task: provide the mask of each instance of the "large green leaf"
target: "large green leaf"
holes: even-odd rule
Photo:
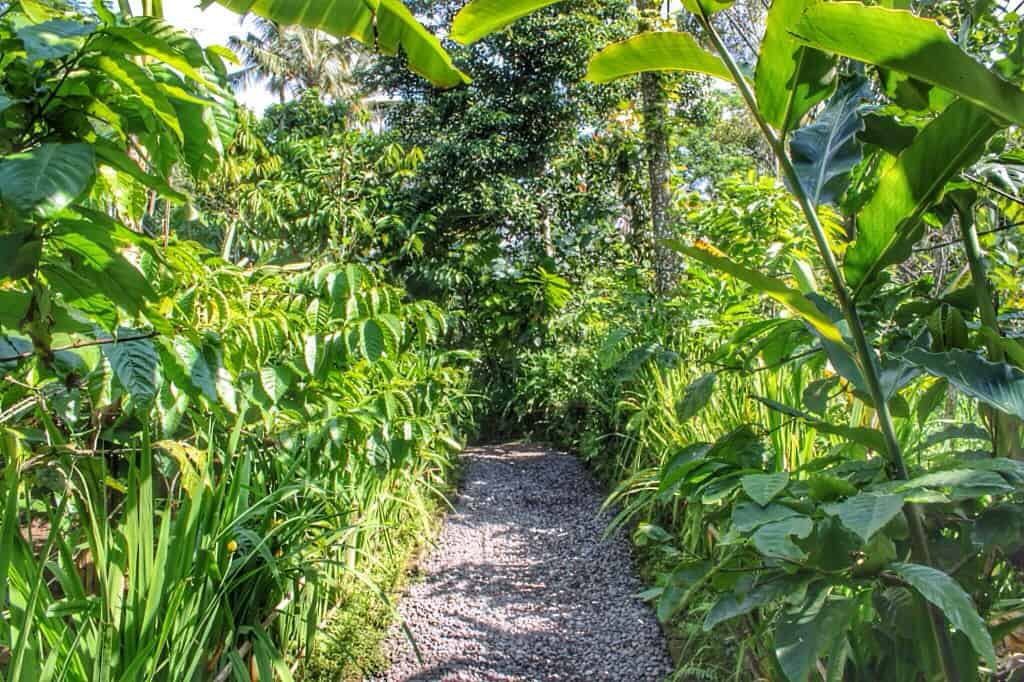
[[[720,59],[701,48],[689,33],[665,31],[642,33],[627,40],[611,44],[600,51],[591,59],[585,79],[597,83],[605,83],[628,76],[651,71],[675,71],[704,73],[729,82],[733,80],[728,70]]]
[[[671,240],[666,242],[670,247],[679,252],[747,283],[763,294],[772,298],[813,326],[822,336],[840,345],[845,345],[841,333],[832,321],[816,306],[799,291],[788,287],[779,280],[764,275],[739,264],[722,255],[712,253],[710,247],[700,248],[686,246],[676,241]]]
[[[920,367],[933,376],[945,378],[962,392],[1006,413],[1024,418],[1024,371],[1006,363],[991,363],[976,352],[960,350],[932,353],[916,348],[904,354],[904,359]]]
[[[453,20],[451,38],[460,43],[469,45],[491,34],[501,30],[518,19],[545,7],[555,4],[562,0],[473,0],[460,10]]]
[[[175,190],[162,178],[145,172],[139,166],[126,152],[123,148],[103,138],[98,138],[94,143],[94,152],[99,162],[127,175],[149,188],[154,190],[162,197],[181,203],[186,200],[185,195]]]
[[[741,532],[751,532],[764,525],[781,521],[800,515],[799,513],[788,507],[781,504],[774,503],[764,506],[750,502],[741,502],[733,508],[731,519],[734,527]]]
[[[140,100],[152,114],[169,128],[180,141],[184,141],[184,134],[176,112],[165,94],[145,69],[126,58],[116,55],[99,55],[89,58],[90,65],[100,71]]]
[[[991,637],[983,620],[978,614],[970,597],[954,579],[942,571],[926,566],[908,563],[893,563],[889,568],[930,602],[941,610],[952,625],[967,636],[976,652],[993,668],[996,666],[996,656]]]
[[[803,603],[781,615],[775,629],[774,645],[777,661],[790,682],[806,682],[812,670],[816,667],[817,659],[831,649],[834,642],[845,636],[846,627],[855,612],[853,600],[830,598],[831,588],[825,585],[818,585],[816,589],[809,589]]]
[[[712,397],[717,377],[717,373],[709,373],[694,381],[686,387],[683,397],[677,406],[677,414],[680,421],[685,421],[694,416],[704,408]]]
[[[799,42],[819,49],[908,74],[920,80],[946,89],[1012,123],[1024,126],[1024,93],[1016,86],[1000,78],[969,56],[951,41],[945,30],[932,20],[919,18],[906,11],[897,11],[875,6],[871,7],[858,2],[820,2],[809,7],[793,29],[794,36]]]
[[[793,537],[803,539],[808,537],[813,530],[814,524],[810,518],[800,515],[763,525],[754,532],[752,538],[754,545],[761,554],[770,558],[779,558],[797,562],[804,560],[807,555],[791,541]]]
[[[983,153],[986,142],[999,129],[986,112],[964,100],[958,100],[924,128],[898,157],[893,158],[883,170],[874,194],[858,215],[857,239],[847,252],[844,264],[846,276],[852,285],[857,286],[869,280],[883,268],[904,259],[909,255],[924,214],[942,195],[947,184]]]
[[[375,47],[385,54],[396,55],[400,48],[407,58],[410,69],[440,87],[453,87],[470,81],[468,77],[456,68],[436,37],[422,26],[400,0],[216,0],[220,4],[242,15],[249,12],[285,25],[298,25],[323,31],[339,38],[350,37],[370,47]],[[204,0],[203,6],[211,5],[213,0]]]
[[[785,471],[771,474],[754,474],[741,477],[741,484],[745,493],[759,505],[766,506],[781,492],[787,487],[789,480],[789,474]]]
[[[797,126],[808,110],[831,93],[835,85],[833,76],[835,59],[820,51],[800,45],[794,40],[789,31],[794,26],[809,3],[809,0],[774,0],[768,14],[755,74],[755,92],[761,113],[770,123],[784,134]]]
[[[377,361],[387,350],[387,341],[381,324],[377,321],[373,319],[368,319],[359,324],[358,331],[358,346],[364,357],[373,362]]]
[[[796,131],[790,139],[790,154],[803,190],[814,205],[836,202],[849,184],[851,171],[862,159],[862,148],[857,136],[865,127],[861,114],[864,100],[871,96],[866,79],[856,78],[845,81],[830,101],[828,106],[813,123]]]
[[[151,338],[111,343],[102,346],[103,353],[108,359],[118,381],[127,392],[135,406],[144,410],[151,406],[158,390],[158,363],[159,357]],[[120,335],[125,336],[131,335],[133,331],[122,329]]]
[[[61,19],[53,19],[42,23],[25,26],[16,32],[17,37],[21,40],[26,52],[26,57],[29,62],[56,60],[74,53],[84,44],[85,36],[96,30],[96,25]]]
[[[44,144],[29,151],[5,157],[0,163],[0,199],[17,210],[27,213],[33,211],[45,217],[54,214],[69,205],[89,188],[95,175],[95,159],[92,146],[82,143],[69,144]]]
[[[708,612],[703,624],[703,629],[708,632],[720,623],[730,619],[750,612],[759,607],[795,593],[799,591],[801,578],[795,578],[785,577],[760,585],[741,595],[733,593],[728,593],[721,597]]]
[[[136,47],[140,54],[149,56],[168,65],[187,77],[203,85],[203,87],[215,92],[222,92],[221,88],[206,77],[201,71],[206,62],[204,54],[200,46],[184,32],[153,17],[134,18],[131,24],[126,26],[109,26],[104,31]]]
[[[845,527],[854,532],[866,543],[870,541],[873,535],[902,511],[904,502],[902,497],[898,495],[880,495],[868,493],[860,493],[838,504],[830,505],[825,508],[828,513],[837,515]]]

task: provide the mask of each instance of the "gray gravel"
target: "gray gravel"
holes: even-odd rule
[[[423,578],[414,578],[398,607],[422,654],[423,664],[418,663],[410,644],[396,625],[387,643],[393,667],[379,679],[394,680],[508,681],[515,680],[619,680],[635,682],[664,680],[672,670],[664,638],[649,607],[632,597],[643,588],[636,575],[627,540],[621,533],[603,542],[601,537],[611,515],[598,512],[605,494],[575,457],[519,445],[480,448],[464,453],[464,485],[433,552],[417,567]]]

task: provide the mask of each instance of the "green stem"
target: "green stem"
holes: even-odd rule
[[[755,120],[769,143],[810,227],[845,319],[848,323],[861,371],[866,381],[884,439],[889,460],[896,478],[906,481],[909,477],[903,455],[881,383],[875,354],[867,339],[864,328],[814,205],[807,196],[782,140],[761,114],[753,91],[707,16],[697,16],[727,68]],[[959,682],[960,677],[954,661],[952,646],[942,613],[929,605],[930,622],[946,680],[950,682]],[[908,524],[914,553],[924,564],[932,564],[926,536],[920,514],[916,506],[908,503],[903,508]]]
[[[994,304],[974,218],[973,207],[957,204],[957,210],[964,249],[969,265],[982,323],[995,334],[999,335],[998,315]],[[1019,459],[1024,457],[1018,435],[1018,425],[1013,417],[999,410],[991,409],[991,417],[995,433],[995,448],[998,455]],[[990,359],[994,362],[1002,362],[1005,358],[1005,354],[997,342],[990,340],[987,345]]]

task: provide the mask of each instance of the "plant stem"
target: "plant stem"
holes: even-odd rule
[[[754,94],[731,54],[707,16],[702,15],[698,18],[731,75],[750,111],[776,156],[780,167],[810,227],[844,316],[849,326],[860,368],[867,384],[886,446],[887,454],[895,477],[906,481],[909,476],[882,387],[875,353],[868,341],[864,328],[814,205],[807,196],[782,140],[761,114]],[[946,681],[959,682],[960,677],[954,661],[952,646],[942,613],[932,606],[928,607],[932,629]],[[927,540],[917,505],[904,504],[904,514],[908,523],[913,551],[921,562],[931,565],[931,560]]]
[[[961,206],[957,201],[957,210],[964,249],[971,274],[982,323],[996,335],[1000,334],[997,314],[988,280],[987,273],[977,232],[973,206]],[[991,408],[991,419],[994,429],[995,453],[1004,456],[1019,459],[1023,456],[1018,434],[1018,425],[1012,416],[996,409]],[[1001,362],[1006,358],[1003,350],[995,340],[988,340],[989,359],[994,362]]]

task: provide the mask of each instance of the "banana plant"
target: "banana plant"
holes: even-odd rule
[[[912,563],[896,562],[896,552],[872,566],[863,587],[869,591],[889,578],[923,603],[921,624],[932,633],[932,648],[919,650],[919,665],[952,681],[974,676],[978,658],[994,667],[995,653],[989,633],[966,592],[951,575],[935,567],[921,494],[911,493],[927,481],[953,481],[957,475],[936,473],[915,479],[896,427],[892,403],[899,390],[923,371],[959,388],[990,410],[995,450],[1002,455],[1020,453],[1020,435],[1013,420],[1024,415],[1024,375],[996,352],[987,359],[968,351],[925,352],[919,345],[900,355],[883,346],[865,322],[866,300],[885,283],[887,269],[908,259],[929,217],[1001,129],[1024,123],[1024,92],[965,53],[938,24],[905,11],[850,2],[773,1],[753,81],[743,71],[719,34],[712,17],[732,4],[715,0],[689,0],[683,4],[700,28],[699,34],[662,32],[639,35],[606,48],[593,58],[586,78],[599,83],[654,70],[691,72],[714,76],[738,91],[779,163],[780,172],[816,246],[835,304],[739,265],[707,243],[675,247],[693,260],[739,280],[781,303],[806,324],[873,414],[878,430],[842,431],[802,411],[769,401],[768,406],[847,438],[884,458],[878,474],[886,483],[837,489],[831,494],[844,501],[808,514],[802,492],[786,503],[774,502],[801,472],[758,473],[761,458],[748,433],[736,431],[701,451],[683,453],[662,472],[662,481],[675,481],[673,493],[706,501],[730,499],[733,531],[783,573],[761,577],[766,587],[718,602],[729,618],[774,600],[793,587],[784,578],[821,562],[793,543],[815,536],[821,544],[831,517],[853,534],[874,562],[880,555],[877,545],[891,540],[877,531],[900,516]],[[843,630],[852,623],[861,588],[837,592],[833,583],[801,582],[807,594],[797,609],[783,610],[775,624],[775,665],[792,682],[806,679],[819,656],[827,658],[831,679],[843,679],[849,648]],[[844,199],[852,170],[861,163],[863,122],[873,98],[860,72],[912,80],[942,104],[903,147],[880,155],[867,191],[854,205]],[[452,39],[471,43],[552,2],[476,0],[465,7],[453,23]],[[994,459],[964,464],[964,480],[991,481],[967,495],[1011,494],[1017,490],[1018,462]],[[685,567],[671,611],[679,610],[738,556],[731,548],[721,551],[717,562]],[[971,238],[969,220],[961,219],[977,296],[990,334],[999,339],[976,238]],[[835,205],[848,212],[856,233],[840,252],[821,215]],[[976,656],[966,668],[960,643],[965,635]],[[801,127],[813,107],[829,97],[827,106],[812,122]],[[678,488],[690,476],[708,484],[701,488]],[[719,462],[710,480],[703,464]],[[720,621],[717,605],[708,627]]]

